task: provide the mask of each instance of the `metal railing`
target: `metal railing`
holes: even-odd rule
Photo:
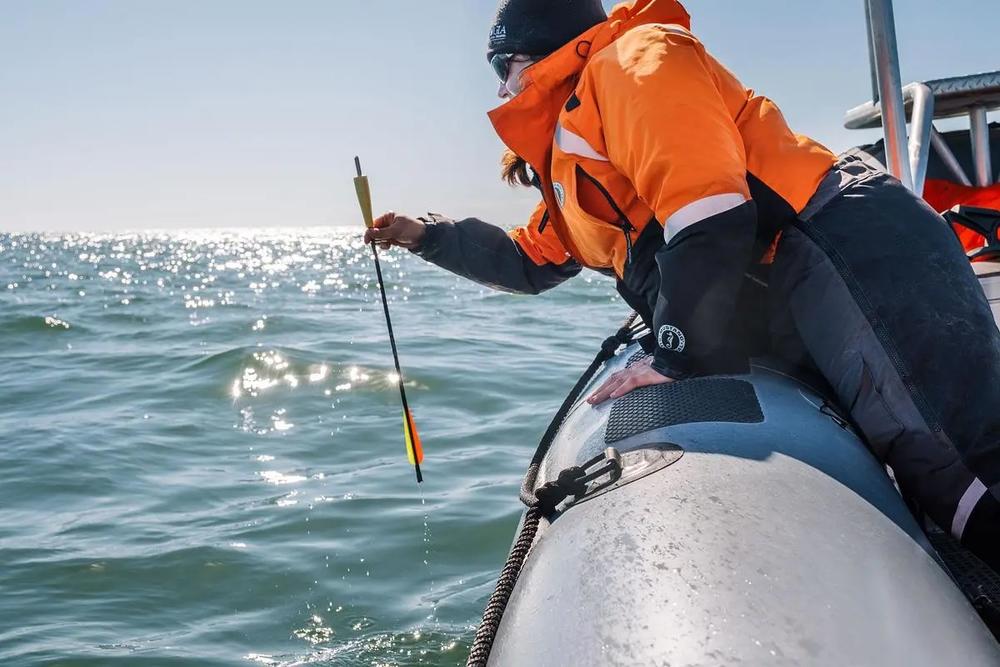
[[[901,181],[907,188],[914,189],[910,166],[906,152],[906,122],[895,29],[892,0],[865,0],[868,29],[868,40],[873,89],[879,94],[874,101],[880,104],[884,134],[887,166],[890,173]]]
[[[887,170],[917,194],[922,194],[928,168],[931,146],[960,183],[967,185],[973,184],[943,138],[933,126],[935,99],[931,87],[924,83],[914,83],[904,87],[901,83],[892,0],[864,0],[865,6],[873,97],[872,105],[863,105],[848,113],[848,127],[874,109],[880,115],[883,128]],[[994,182],[991,166],[990,141],[986,106],[974,105],[969,110],[975,186],[988,186]],[[911,106],[909,138],[906,129],[906,102]]]

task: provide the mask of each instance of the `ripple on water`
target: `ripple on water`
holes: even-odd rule
[[[611,301],[613,286],[605,279],[573,281],[538,300],[493,293],[396,251],[381,254],[409,397],[426,450],[423,488],[416,488],[403,446],[396,381],[368,248],[361,243],[359,230],[244,230],[107,234],[0,234],[0,375],[5,381],[0,423],[4,447],[4,483],[0,487],[0,549],[7,555],[0,571],[0,662],[5,664],[144,665],[461,665],[518,518],[517,487],[533,446],[567,387],[626,309]],[[575,323],[572,337],[558,333],[564,322]]]
[[[73,326],[67,321],[54,315],[24,315],[6,319],[2,323],[2,328],[5,337],[20,334],[41,334],[65,332],[71,329],[80,330],[79,325]]]

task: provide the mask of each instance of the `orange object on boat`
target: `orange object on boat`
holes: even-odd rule
[[[940,179],[927,179],[923,195],[926,201],[938,212],[944,212],[956,205],[972,206],[1000,210],[1000,183],[984,187],[968,186]],[[987,245],[987,240],[980,234],[966,227],[959,225],[952,226],[967,252],[975,251]],[[992,239],[993,243],[1000,239]]]

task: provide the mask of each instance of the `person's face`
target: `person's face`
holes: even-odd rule
[[[519,54],[496,54],[491,61],[494,70],[501,82],[497,92],[499,98],[505,100],[511,99],[522,91],[522,87],[520,79],[522,72],[536,62],[532,57]]]

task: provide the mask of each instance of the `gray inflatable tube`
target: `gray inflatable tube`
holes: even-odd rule
[[[572,502],[541,525],[500,624],[488,664],[495,666],[671,665],[1000,666],[1000,646],[946,572],[888,476],[859,439],[825,407],[823,398],[800,381],[757,365],[749,376],[704,378],[643,389],[596,409],[582,400],[572,409],[541,466],[539,485],[613,446],[621,456],[623,474],[616,484]],[[591,386],[625,365],[638,350],[634,344],[609,362]]]

